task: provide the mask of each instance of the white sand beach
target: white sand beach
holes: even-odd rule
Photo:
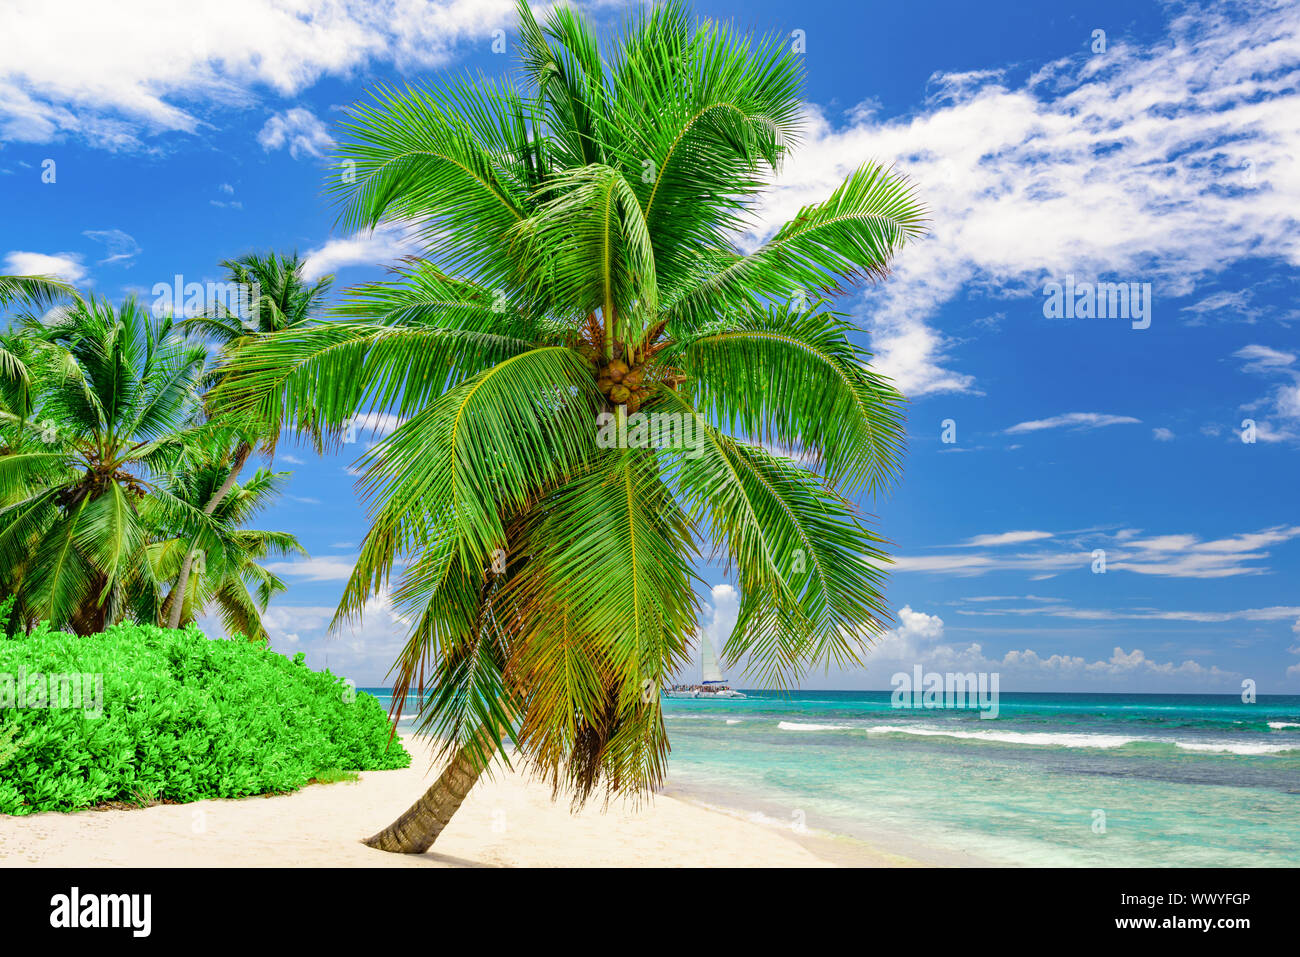
[[[233,800],[213,800],[128,810],[96,810],[0,818],[0,866],[137,867],[164,866],[239,867],[276,866],[336,867],[579,866],[896,866],[914,863],[846,839],[795,833],[662,795],[638,808],[613,803],[603,812],[598,801],[574,815],[566,803],[553,803],[544,783],[502,770],[480,782],[431,851],[422,855],[398,855],[370,849],[359,841],[392,821],[435,779],[427,747],[420,740],[405,737],[414,761],[409,769],[363,773],[359,781],[311,785],[294,794]]]

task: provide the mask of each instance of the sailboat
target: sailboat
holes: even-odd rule
[[[676,685],[663,691],[664,696],[669,698],[718,699],[746,699],[746,695],[731,688],[723,677],[718,663],[716,651],[708,635],[701,633],[701,664],[702,680],[698,686]]]

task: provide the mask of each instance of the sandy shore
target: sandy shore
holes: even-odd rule
[[[809,867],[843,865],[888,866],[911,863],[851,841],[815,835],[799,835],[662,795],[638,809],[613,803],[606,812],[596,805],[572,815],[566,803],[553,804],[545,784],[499,769],[492,780],[481,780],[432,850],[424,855],[396,855],[369,849],[359,841],[396,818],[434,779],[427,748],[418,740],[406,739],[414,758],[410,769],[364,773],[359,781],[310,786],[294,794],[236,800],[212,800],[131,810],[88,811],[0,818],[0,866],[193,866],[216,867],[298,866],[425,867],[486,866],[762,866]]]

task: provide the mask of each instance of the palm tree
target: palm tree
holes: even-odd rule
[[[272,252],[266,255],[253,253],[221,263],[227,270],[229,281],[258,291],[251,298],[252,315],[242,317],[225,308],[216,308],[209,314],[184,320],[180,325],[190,334],[201,334],[217,341],[229,352],[250,339],[287,330],[298,329],[314,321],[333,282],[333,276],[326,275],[311,283],[304,277],[305,263],[296,253],[281,255]],[[259,440],[267,452],[273,451],[280,433],[280,419],[273,417],[247,421],[251,428],[236,439],[224,462],[225,478],[201,507],[205,515],[213,515],[230,491]],[[175,575],[173,594],[186,594],[195,550],[186,550]],[[168,627],[179,628],[184,603],[168,599]],[[224,371],[219,365],[212,374],[213,385],[221,381]]]
[[[173,332],[170,319],[154,320],[130,297],[118,309],[100,298],[77,299],[46,319],[20,317],[17,330],[4,335],[3,347],[21,358],[34,383],[28,406],[0,408],[0,588],[17,596],[17,613],[23,621],[49,620],[54,626],[87,635],[130,615],[140,621],[156,621],[160,587],[146,554],[153,529],[165,524],[210,547],[217,544],[212,521],[160,485],[159,477],[193,444],[210,438],[213,428],[195,423],[206,350],[186,345]]]
[[[28,276],[0,275],[0,307],[7,307],[16,302],[24,302],[35,307],[42,307],[51,305],[62,299],[76,297],[76,291],[72,286],[55,277],[42,275]]]
[[[288,587],[281,579],[257,563],[272,555],[308,554],[293,534],[282,532],[247,529],[242,526],[281,493],[290,473],[258,469],[246,483],[234,483],[211,514],[217,530],[218,548],[191,565],[178,625],[190,624],[210,606],[215,605],[228,635],[240,634],[255,642],[270,641],[260,616],[273,596]],[[225,483],[233,464],[223,453],[229,444],[222,442],[213,449],[200,450],[194,461],[176,470],[164,484],[168,491],[197,511],[211,501],[215,490]],[[159,538],[148,547],[157,580],[175,580],[189,543],[183,532],[175,537]],[[176,600],[174,591],[167,602]]]
[[[52,276],[10,276],[0,275],[0,310],[21,302],[33,308],[47,307],[65,298],[74,298],[77,294],[72,286]],[[28,392],[30,381],[26,367],[16,355],[8,349],[0,347],[0,399],[10,409],[24,406],[29,402]]]
[[[693,563],[712,550],[733,566],[741,595],[739,619],[723,653],[769,685],[789,686],[810,666],[854,660],[885,621],[881,541],[863,526],[852,498],[887,486],[900,467],[902,399],[823,300],[864,277],[883,278],[896,249],[923,229],[923,211],[901,178],[869,162],[746,255],[734,243],[748,210],[798,138],[801,63],[780,41],[755,42],[711,21],[695,25],[675,1],[639,15],[604,54],[583,18],[560,7],[542,24],[519,2],[524,91],[484,81],[431,90],[385,91],[353,112],[341,158],[354,175],[336,183],[347,229],[400,220],[421,229],[425,254],[388,280],[353,289],[338,322],[276,334],[238,349],[218,401],[338,434],[358,411],[391,410],[404,423],[360,459],[371,524],[335,623],[357,615],[406,562],[391,599],[412,627],[394,672],[397,709],[414,684],[421,698],[422,731],[438,735],[448,767],[431,789],[368,845],[417,853],[429,848],[508,734],[526,764],[581,803],[603,784],[607,793],[643,794],[662,781],[668,748],[657,689],[685,662],[699,622]]]
[[[248,299],[251,315],[241,316],[219,303],[203,315],[185,319],[179,325],[185,330],[204,334],[224,346],[248,336],[263,335],[304,325],[316,320],[321,306],[333,283],[333,275],[325,275],[311,282],[304,277],[306,262],[295,252],[283,255],[272,252],[265,254],[251,253],[221,263],[230,282],[255,291]]]

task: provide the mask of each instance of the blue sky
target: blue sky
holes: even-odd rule
[[[842,299],[880,365],[911,398],[905,477],[892,494],[862,503],[899,558],[888,592],[898,625],[860,669],[811,676],[809,687],[886,687],[897,669],[1000,671],[1004,690],[1237,691],[1248,677],[1264,692],[1300,692],[1300,306],[1300,8],[1293,4],[1025,3],[919,2],[890,6],[702,0],[694,11],[806,45],[806,136],[738,243],[750,247],[868,158],[891,163],[914,179],[933,213],[929,237],[904,251],[890,280]],[[220,260],[255,249],[302,250],[313,273],[335,272],[339,287],[378,275],[384,263],[417,250],[398,229],[351,237],[335,231],[322,183],[339,110],[379,83],[430,82],[463,70],[496,74],[511,68],[492,42],[513,43],[511,3],[500,0],[354,2],[243,0],[173,5],[19,0],[0,8],[0,272],[55,272],[114,299],[172,279],[218,280]],[[381,683],[405,628],[380,601],[355,630],[327,639],[324,630],[366,525],[346,467],[368,437],[337,457],[286,446],[276,466],[295,470],[288,498],[261,522],[297,532],[313,559],[276,566],[292,585],[267,614],[276,646],[369,684]],[[1115,318],[1047,318],[1044,285],[1072,281],[1150,284],[1150,327]],[[722,635],[734,616],[735,595],[719,569],[704,567],[709,630]],[[618,23],[621,3],[584,4],[601,23]]]

